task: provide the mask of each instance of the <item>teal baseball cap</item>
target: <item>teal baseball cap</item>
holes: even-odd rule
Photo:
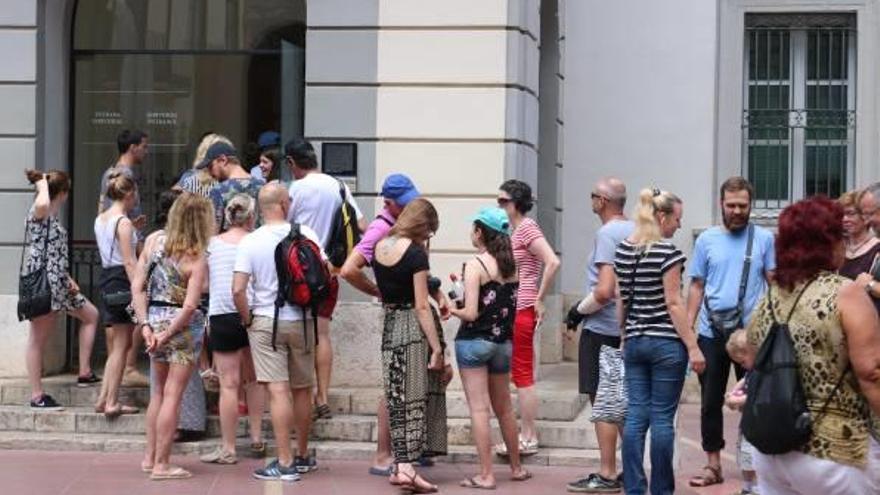
[[[471,219],[475,222],[478,221],[487,227],[500,233],[507,235],[509,235],[509,228],[510,228],[508,215],[503,209],[496,207],[484,207]]]

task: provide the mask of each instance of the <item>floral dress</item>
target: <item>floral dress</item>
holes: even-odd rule
[[[21,274],[26,275],[41,270],[46,269],[52,296],[51,311],[58,311],[62,310],[71,311],[80,309],[86,304],[87,300],[82,294],[72,294],[69,289],[69,268],[68,235],[66,230],[55,216],[49,216],[41,220],[35,219],[33,208],[28,213],[25,226],[26,234],[26,243]]]
[[[165,237],[160,237],[159,246],[152,254],[149,266],[148,295],[148,321],[155,334],[161,333],[166,329],[181,310],[186,297],[187,281],[182,275],[179,262],[165,255],[164,245]],[[172,364],[191,365],[196,364],[202,346],[204,335],[204,315],[200,317],[193,317],[186,328],[176,333],[163,348],[152,355],[156,361]]]

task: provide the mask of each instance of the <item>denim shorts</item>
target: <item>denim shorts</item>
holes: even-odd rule
[[[480,339],[471,339],[467,340],[455,340],[455,347],[456,357],[459,368],[474,368],[487,367],[490,374],[501,374],[510,372],[510,367],[512,348],[512,343],[509,341],[502,343],[495,343]]]

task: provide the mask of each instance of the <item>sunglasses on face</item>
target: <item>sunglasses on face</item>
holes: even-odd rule
[[[504,207],[512,201],[510,198],[499,197],[498,199],[497,197],[497,203],[500,207]]]

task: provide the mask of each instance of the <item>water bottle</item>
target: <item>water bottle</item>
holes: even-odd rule
[[[464,288],[463,284],[461,280],[455,273],[449,275],[452,282],[452,288],[449,292],[448,295],[449,299],[455,303],[456,308],[461,309],[464,305]]]

